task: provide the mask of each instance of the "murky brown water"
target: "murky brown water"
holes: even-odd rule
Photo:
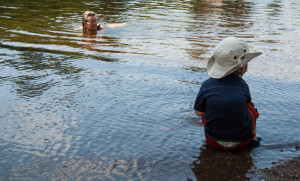
[[[270,167],[274,163],[300,154],[294,147],[300,144],[300,97],[299,93],[300,83],[299,47],[300,43],[300,5],[298,1],[286,0],[278,1],[264,0],[210,1],[206,0],[156,1],[129,0],[73,1],[10,1],[0,0],[0,101],[0,180],[242,180],[258,180],[261,176],[258,170],[264,167]],[[261,49],[265,53],[250,63],[249,72],[243,77],[249,84],[253,99],[261,115],[258,121],[257,133],[263,140],[260,148],[238,152],[223,152],[206,146],[202,126],[199,118],[193,113],[193,103],[202,81],[207,78],[205,70],[207,61],[215,44],[226,36],[236,36],[245,39]],[[81,25],[81,14],[87,10],[91,10],[97,13],[99,22],[105,26],[105,30],[98,32],[97,36],[91,37],[82,36],[81,30],[73,30]],[[110,28],[109,23],[125,23],[125,26]]]

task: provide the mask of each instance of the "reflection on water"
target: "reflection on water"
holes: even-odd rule
[[[9,81],[15,83],[15,91],[21,95],[27,97],[31,97],[38,96],[42,95],[44,91],[48,90],[56,84],[58,83],[57,80],[54,80],[49,72],[59,75],[67,75],[75,76],[83,70],[82,68],[78,68],[71,65],[70,62],[64,61],[65,57],[61,57],[39,53],[34,52],[30,51],[24,51],[19,54],[13,54],[9,55],[7,54],[5,59],[0,63],[7,68],[13,69],[21,73],[17,76],[13,76],[9,75],[11,73],[10,70],[2,72],[8,76],[2,77],[2,81]],[[6,52],[5,50],[2,52]]]
[[[205,0],[145,1],[141,0],[63,1],[32,1],[0,0],[1,21],[0,34],[0,180],[133,180],[210,180],[219,179],[245,180],[259,178],[258,169],[271,166],[272,162],[299,154],[295,147],[299,142],[299,132],[296,128],[300,127],[299,109],[300,69],[299,63],[300,21],[300,5],[298,1],[244,0]],[[201,120],[194,114],[193,105],[195,97],[203,80],[207,79],[206,64],[214,45],[225,37],[234,35],[242,38],[261,48],[264,53],[260,58],[250,63],[248,73],[243,77],[249,85],[254,102],[260,113],[257,125],[257,134],[264,139],[260,148],[238,152],[223,152],[206,146]],[[81,30],[73,30],[81,25],[81,15],[87,10],[95,11],[99,23],[106,27],[92,36],[84,36]],[[125,23],[127,26],[111,27],[109,23]]]
[[[111,57],[127,61],[134,62],[136,58],[127,57],[123,55],[148,55],[151,59],[150,64],[154,61],[172,66],[204,67],[214,45],[226,36],[237,36],[243,38],[261,48],[264,53],[261,59],[252,62],[254,68],[249,70],[250,75],[293,80],[299,80],[299,66],[292,66],[298,63],[299,55],[297,49],[299,42],[299,19],[294,17],[299,15],[297,2],[265,1],[261,3],[250,1],[201,1],[191,0],[186,2],[180,1],[164,2],[154,1],[103,1],[87,3],[65,1],[65,3],[58,2],[54,3],[28,2],[24,5],[20,5],[17,1],[2,1],[1,10],[6,13],[0,17],[2,22],[1,41],[1,47],[30,47],[37,51],[41,51],[69,53],[98,57]],[[100,35],[93,38],[95,42],[92,48],[85,49],[89,44],[84,42],[86,38],[82,34],[81,30],[75,31],[73,29],[81,26],[81,19],[82,13],[87,10],[93,10],[98,16],[98,23],[105,25],[111,23],[126,23],[126,27],[108,28],[96,34]],[[147,57],[139,58],[138,62],[146,61]],[[282,66],[282,60],[286,60],[287,66]],[[293,18],[295,21],[285,21]],[[47,13],[43,12],[47,8]]]
[[[139,180],[144,180],[142,176],[139,172],[137,166],[137,161],[135,160],[130,161],[120,160],[109,162],[107,158],[99,158],[98,160],[92,161],[88,160],[80,156],[78,156],[62,163],[51,160],[42,159],[32,165],[24,164],[18,166],[14,171],[12,175],[11,179],[16,180],[87,180],[85,179],[94,180],[131,180],[132,176]],[[134,172],[134,175],[129,174],[125,174],[129,172]],[[51,168],[51,170],[48,169]]]
[[[223,151],[212,147],[208,145],[204,145],[201,149],[200,155],[197,159],[192,162],[191,167],[198,181],[199,180],[215,181],[224,180],[248,180],[251,179],[247,177],[246,174],[253,166],[253,160],[250,155],[251,149],[247,148],[242,151]]]
[[[193,33],[191,38],[190,36],[186,37],[189,42],[190,40],[190,48],[186,50],[191,60],[192,59],[196,59],[207,60],[207,54],[209,54],[210,47],[212,47],[221,39],[228,36],[236,36],[236,31],[240,31],[244,32],[253,25],[248,20],[250,17],[249,12],[251,11],[251,7],[249,2],[239,1],[227,1],[223,3],[223,1],[217,1],[215,5],[210,1],[191,1],[191,7],[189,7],[189,11],[193,20],[189,22],[190,24],[186,28],[189,33]],[[251,37],[253,35],[247,35]],[[214,20],[218,19],[218,21]]]

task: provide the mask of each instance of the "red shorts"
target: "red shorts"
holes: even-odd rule
[[[253,133],[252,137],[248,140],[240,142],[238,144],[231,147],[226,147],[221,145],[218,141],[211,138],[206,135],[205,136],[208,144],[212,145],[211,146],[223,149],[230,150],[234,150],[241,149],[247,146],[250,142],[256,135],[255,136],[256,124],[256,119],[258,118],[259,114],[255,108],[253,103],[249,102],[251,103],[247,103],[247,108],[253,119],[252,121],[253,125]],[[205,128],[206,121],[204,116],[202,116],[202,121]]]

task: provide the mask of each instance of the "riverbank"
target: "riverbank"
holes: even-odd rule
[[[300,156],[298,156],[285,161],[282,163],[271,168],[267,168],[261,169],[264,175],[264,180],[267,181],[281,181],[286,180],[293,181],[300,180]]]

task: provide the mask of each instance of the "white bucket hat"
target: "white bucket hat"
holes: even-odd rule
[[[207,64],[207,72],[209,76],[213,78],[218,79],[222,78],[234,72],[238,69],[244,67],[246,63],[250,61],[254,58],[262,54],[263,53],[259,51],[255,49],[255,48],[244,41],[234,37],[229,37],[224,39],[216,46],[216,47],[214,51],[214,55],[210,58]]]

